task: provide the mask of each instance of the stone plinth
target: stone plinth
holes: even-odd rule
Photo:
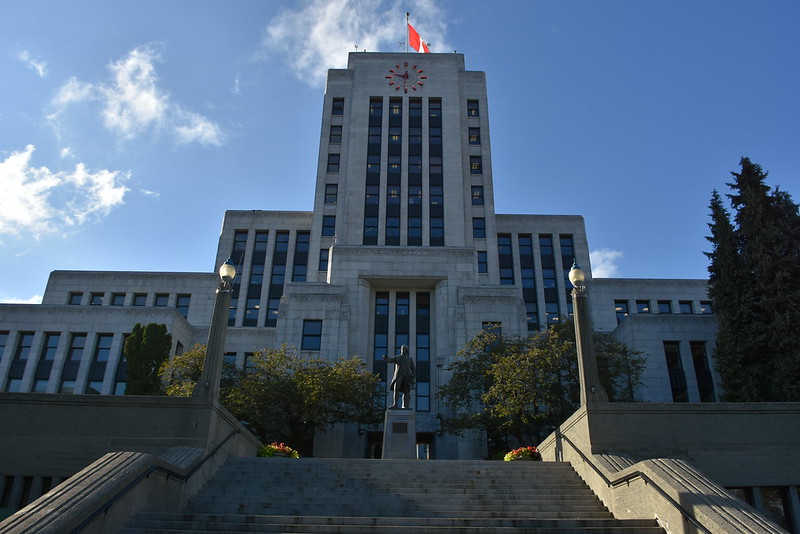
[[[382,459],[416,459],[416,444],[415,411],[411,409],[390,409],[386,411],[384,430]]]

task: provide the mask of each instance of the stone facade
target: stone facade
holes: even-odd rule
[[[408,344],[418,364],[418,386],[415,392],[417,439],[433,458],[483,458],[487,450],[482,436],[439,435],[437,389],[449,378],[447,368],[460,347],[489,323],[498,324],[504,334],[525,336],[536,332],[572,313],[567,272],[575,259],[590,278],[590,304],[596,329],[611,332],[648,356],[645,384],[635,396],[644,401],[709,400],[707,376],[694,369],[712,368],[714,318],[706,301],[704,280],[591,280],[589,249],[583,218],[575,215],[496,214],[485,73],[466,71],[462,54],[351,53],[347,69],[330,70],[324,98],[313,212],[226,211],[215,260],[217,266],[230,257],[237,268],[225,352],[242,367],[252,351],[285,343],[294,345],[304,354],[334,359],[358,354],[373,371],[386,375],[380,357]],[[121,352],[124,336],[135,323],[164,322],[173,335],[175,353],[207,339],[216,282],[214,273],[52,272],[41,306],[0,305],[0,390],[64,392],[63,370],[83,339],[76,378],[69,383],[69,392],[113,394],[125,386]],[[381,439],[380,429],[341,427],[317,440],[317,456],[370,456]],[[697,368],[697,343],[705,343],[706,367]],[[714,399],[720,393],[718,380],[712,375]],[[616,309],[621,301],[627,304],[628,317]],[[681,384],[676,362],[681,363],[685,379]]]

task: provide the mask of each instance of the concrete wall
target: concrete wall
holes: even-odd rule
[[[788,488],[790,499],[789,520],[796,516],[797,487],[800,483],[800,450],[796,447],[800,439],[800,403],[698,404],[599,403],[588,407],[582,407],[539,446],[545,461],[569,461],[587,483],[617,517],[657,518],[669,532],[684,533],[703,531],[718,533],[745,532],[784,532],[745,503],[733,497],[724,487],[749,487],[780,486]]]
[[[169,448],[186,447],[209,451],[234,431],[239,431],[249,443],[253,455],[260,444],[233,416],[218,404],[199,399],[187,398],[132,396],[99,396],[44,394],[18,394],[0,393],[0,419],[2,426],[0,437],[0,475],[13,478],[12,496],[4,496],[8,508],[17,509],[39,496],[34,489],[25,490],[25,480],[38,482],[40,488],[42,479],[54,480],[53,485],[73,475],[108,452],[131,451],[160,455]]]

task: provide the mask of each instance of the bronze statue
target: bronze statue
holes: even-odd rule
[[[389,357],[383,354],[383,359],[389,363],[395,364],[395,368],[392,380],[390,384],[390,388],[393,392],[393,403],[388,409],[397,409],[399,395],[403,394],[401,408],[404,409],[410,409],[410,392],[415,384],[415,363],[409,352],[409,346],[403,345],[400,350],[400,355]]]

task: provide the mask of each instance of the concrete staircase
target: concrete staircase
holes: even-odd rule
[[[195,532],[315,532],[364,533],[377,531],[455,533],[514,532],[639,534],[664,533],[654,520],[616,520],[567,463],[551,462],[427,461],[407,460],[244,458],[231,458],[180,514],[140,514],[132,519],[123,534]]]

